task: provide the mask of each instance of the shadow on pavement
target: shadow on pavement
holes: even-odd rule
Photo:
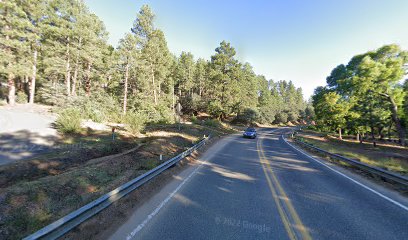
[[[51,135],[44,135],[26,130],[20,130],[15,132],[9,133],[0,133],[0,165],[10,163],[15,161],[32,157],[40,153],[44,153],[49,151],[54,148],[54,144],[58,141],[58,137]]]

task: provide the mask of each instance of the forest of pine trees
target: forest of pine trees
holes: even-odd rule
[[[164,33],[154,25],[155,15],[148,5],[142,6],[128,33],[124,35],[116,48],[107,43],[108,35],[103,22],[95,15],[91,13],[82,0],[9,0],[0,1],[1,17],[0,47],[1,51],[0,76],[1,87],[0,97],[12,105],[18,103],[38,103],[59,106],[66,108],[78,108],[83,118],[90,118],[96,121],[123,121],[124,116],[132,116],[144,122],[173,122],[177,111],[177,105],[181,104],[183,114],[192,116],[200,112],[209,113],[213,118],[223,119],[233,116],[244,121],[256,121],[264,123],[285,123],[310,118],[313,113],[311,106],[304,101],[301,88],[296,88],[291,81],[279,81],[275,82],[255,73],[250,63],[241,63],[236,58],[236,51],[230,43],[222,41],[210,59],[195,59],[190,52],[183,52],[177,57],[169,51]]]

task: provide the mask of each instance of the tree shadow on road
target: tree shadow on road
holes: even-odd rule
[[[59,139],[56,135],[44,135],[34,132],[27,130],[21,130],[16,132],[8,133],[0,133],[0,165],[10,163],[15,161],[32,157],[40,153],[44,153],[49,151],[54,148]]]

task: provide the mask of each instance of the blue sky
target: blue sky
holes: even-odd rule
[[[239,60],[251,63],[256,73],[264,75],[269,79],[278,80],[290,80],[302,88],[306,97],[311,95],[315,87],[325,84],[325,79],[334,67],[349,60],[354,55],[375,49],[385,44],[396,43],[408,50],[408,0],[263,0],[193,0],[172,0],[150,1],[126,0],[85,0],[90,9],[103,20],[110,35],[109,41],[114,47],[125,33],[129,32],[138,11],[143,4],[148,4],[156,14],[156,26],[164,31],[170,51],[178,55],[183,51],[190,51],[196,58],[200,57],[208,59],[222,40],[229,41],[237,50]]]

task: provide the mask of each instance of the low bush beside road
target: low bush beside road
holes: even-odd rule
[[[56,127],[61,133],[66,134],[75,133],[79,133],[81,130],[81,113],[79,109],[72,107],[70,108],[64,109],[60,111],[58,117],[56,121]]]

